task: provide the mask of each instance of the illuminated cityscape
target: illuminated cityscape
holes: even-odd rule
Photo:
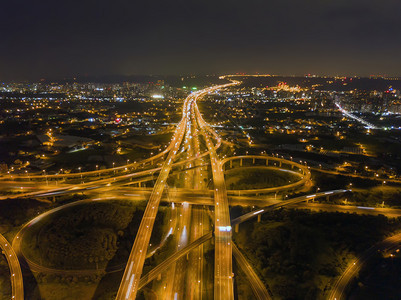
[[[0,299],[93,300],[191,300],[210,299],[223,300],[272,299],[282,300],[399,299],[401,295],[401,90],[400,29],[399,4],[391,1],[365,3],[301,1],[289,0],[285,3],[240,2],[220,3],[173,2],[131,3],[103,0],[96,3],[7,3],[0,18],[3,45],[0,50]]]

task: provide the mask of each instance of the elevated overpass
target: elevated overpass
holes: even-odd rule
[[[311,174],[307,166],[288,160],[271,156],[263,155],[245,155],[241,156],[237,156],[225,158],[221,162],[225,171],[235,168],[244,168],[244,163],[251,162],[253,166],[263,166],[270,169],[289,172],[298,174],[301,179],[293,183],[276,187],[256,189],[238,190],[227,190],[228,195],[246,195],[257,194],[255,195],[274,193],[288,191],[294,191],[303,187],[311,180]],[[239,161],[239,166],[235,167],[233,162]]]

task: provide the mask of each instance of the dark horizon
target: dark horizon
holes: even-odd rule
[[[71,1],[66,3],[18,1],[5,3],[0,13],[0,27],[2,31],[2,41],[0,47],[0,81],[36,81],[42,78],[50,79],[67,77],[98,76],[142,74],[222,74],[243,73],[292,74],[297,75],[310,74],[334,76],[359,76],[366,77],[373,75],[401,76],[401,40],[396,37],[401,36],[400,2],[393,0],[354,1],[350,3],[344,0],[333,3],[319,0],[267,2],[252,0],[245,4],[239,0],[215,2],[211,1],[195,2],[174,1],[170,2],[157,1],[136,3],[123,1]]]

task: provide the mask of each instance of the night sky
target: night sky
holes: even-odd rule
[[[70,76],[122,74],[200,74],[244,72],[250,73],[291,74],[364,75],[377,74],[401,76],[401,0],[282,0],[278,1],[258,0],[205,0],[201,1],[181,0],[148,1],[144,0],[82,1],[11,0],[2,2],[0,9],[0,80],[36,80],[42,78],[60,78]]]

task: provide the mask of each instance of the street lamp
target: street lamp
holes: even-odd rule
[[[48,181],[46,172],[44,169],[43,172],[45,176],[46,180],[46,184],[48,185]]]

